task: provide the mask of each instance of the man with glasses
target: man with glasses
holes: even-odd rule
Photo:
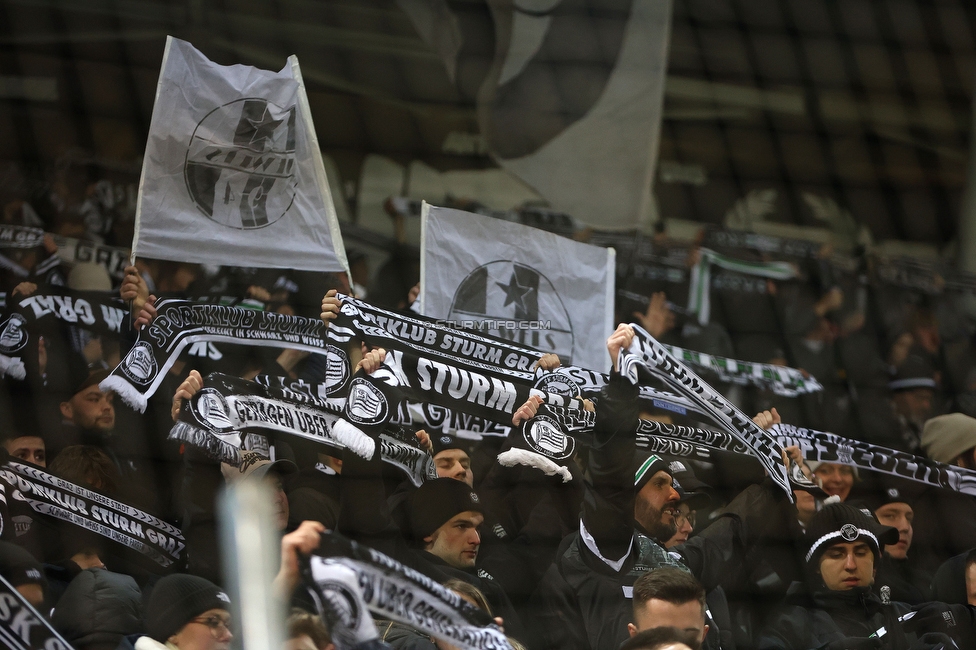
[[[230,599],[220,588],[204,578],[186,574],[170,574],[156,583],[146,605],[145,616],[147,635],[128,637],[120,644],[121,649],[136,648],[140,650],[164,650],[172,646],[182,650],[229,650],[233,635],[231,631]]]

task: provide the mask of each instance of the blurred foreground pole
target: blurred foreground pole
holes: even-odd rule
[[[219,537],[224,561],[224,570],[234,609],[234,621],[240,621],[241,638],[243,650],[280,650],[283,645],[283,628],[284,612],[283,605],[273,596],[271,584],[277,572],[280,553],[280,537],[273,529],[272,496],[269,490],[258,481],[245,481],[228,487],[221,495],[218,506]]]

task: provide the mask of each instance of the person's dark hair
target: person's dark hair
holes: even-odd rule
[[[689,572],[682,569],[669,567],[663,567],[646,572],[638,577],[633,586],[633,606],[635,613],[652,599],[662,600],[676,605],[680,605],[692,601],[698,601],[701,605],[703,614],[705,610],[705,590],[695,577]]]
[[[621,644],[619,650],[655,650],[668,644],[683,643],[693,650],[701,650],[701,645],[693,632],[689,632],[672,627],[655,627],[638,633]]]
[[[475,602],[479,608],[492,615],[492,610],[483,592],[469,583],[459,579],[451,579],[443,583],[444,587],[453,591],[463,596],[466,596]]]
[[[121,477],[116,467],[109,456],[103,451],[97,447],[89,445],[72,445],[64,448],[54,459],[47,468],[50,472],[68,481],[106,493],[112,493],[116,491]]]
[[[968,570],[969,566],[976,564],[976,547],[975,549],[970,550],[966,556],[964,564],[964,570]]]
[[[289,617],[286,622],[288,638],[293,639],[306,634],[311,640],[317,649],[324,650],[331,642],[330,633],[319,616],[310,613],[298,608],[293,608]]]

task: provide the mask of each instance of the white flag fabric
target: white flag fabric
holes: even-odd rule
[[[452,327],[477,328],[486,333],[559,355],[563,363],[601,371],[609,367],[605,344],[613,325],[615,250],[584,244],[534,228],[494,218],[451,209],[430,206],[424,202],[422,213],[420,309],[424,315],[453,322]]]
[[[672,0],[581,0],[577,2],[523,2],[519,0],[489,0],[496,29],[496,58],[479,94],[479,126],[496,161],[540,193],[553,208],[601,229],[630,229],[652,216],[651,189],[658,153],[671,18]]]
[[[284,69],[276,73],[241,65],[223,66],[212,63],[189,43],[168,36],[140,181],[133,252],[145,257],[196,263],[343,272],[348,266],[298,64],[293,55]]]

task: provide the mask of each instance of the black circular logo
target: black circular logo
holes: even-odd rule
[[[190,196],[198,208],[208,219],[227,227],[246,230],[266,227],[284,216],[293,203],[298,183],[296,169],[296,106],[282,107],[259,98],[247,98],[234,101],[214,109],[203,118],[194,130],[187,149],[184,167],[185,183]]]

